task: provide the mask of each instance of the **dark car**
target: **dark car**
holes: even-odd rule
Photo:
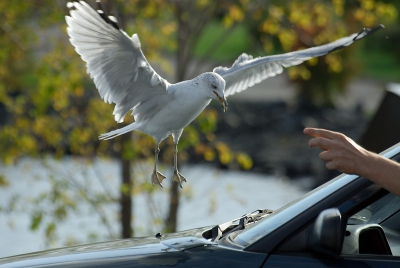
[[[392,267],[400,264],[400,199],[382,188],[359,176],[343,174],[274,212],[267,210],[257,210],[232,221],[220,225],[190,230],[172,234],[158,234],[152,237],[136,238],[103,243],[92,244],[27,254],[0,259],[0,267],[157,267],[161,266],[174,267]],[[386,157],[400,161],[400,143],[383,153]],[[268,195],[268,188],[264,193]]]

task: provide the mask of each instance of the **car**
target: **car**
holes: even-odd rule
[[[0,259],[0,268],[9,267],[157,267],[161,266],[176,267],[392,267],[400,264],[400,198],[362,177],[355,175],[342,174],[294,201],[275,211],[264,209],[256,210],[226,223],[169,234],[158,234],[150,237],[136,238],[57,249],[9,257]],[[382,153],[385,157],[400,161],[400,143]]]

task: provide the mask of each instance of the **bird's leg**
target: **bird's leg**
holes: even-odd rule
[[[163,187],[162,182],[162,180],[166,178],[166,176],[161,173],[157,170],[158,159],[158,155],[160,151],[159,146],[159,144],[157,144],[155,148],[155,163],[153,173],[151,177],[152,184],[153,186],[156,184],[161,185],[159,186]]]
[[[185,177],[181,174],[179,173],[177,165],[177,154],[178,150],[177,147],[177,143],[175,143],[174,146],[174,170],[173,181],[178,182],[181,188],[183,188],[182,186],[182,182],[186,182],[187,181]]]

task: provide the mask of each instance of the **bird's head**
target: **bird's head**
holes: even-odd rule
[[[228,108],[228,103],[224,95],[225,85],[225,81],[219,74],[212,72],[209,72],[202,74],[205,84],[207,92],[207,95],[212,99],[218,100],[222,105],[224,113],[225,112],[226,112]]]

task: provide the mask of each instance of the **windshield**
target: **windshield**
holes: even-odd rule
[[[348,223],[350,225],[366,224],[375,223],[379,224],[388,218],[400,209],[400,198],[390,193],[383,197],[356,213],[349,218]]]

